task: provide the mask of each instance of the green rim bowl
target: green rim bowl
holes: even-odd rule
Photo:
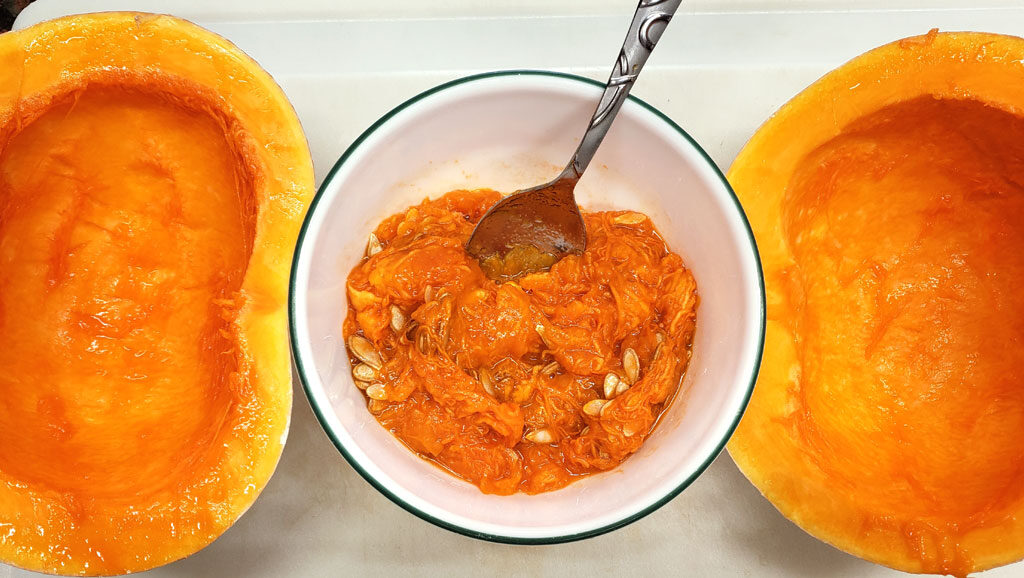
[[[558,173],[576,146],[604,86],[574,75],[514,70],[467,77],[438,86],[401,104],[367,129],[339,159],[319,189],[302,228],[295,253],[290,286],[290,330],[294,359],[309,402],[328,436],[348,462],[375,488],[406,510],[441,527],[480,539],[519,544],[559,543],[594,536],[624,526],[661,507],[693,482],[721,452],[746,407],[758,372],[765,331],[764,285],[756,245],[742,208],[718,167],[686,132],[654,108],[633,97],[628,100],[576,192],[586,210],[627,209],[645,212],[696,277],[700,299],[692,358],[679,393],[640,450],[612,471],[586,477],[560,490],[537,495],[490,496],[415,455],[374,420],[351,376],[341,328],[347,309],[345,279],[363,255],[369,233],[384,218],[424,199],[456,189],[488,188],[510,191],[544,182]]]

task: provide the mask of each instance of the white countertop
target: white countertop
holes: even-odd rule
[[[146,576],[367,576],[420,575],[475,576],[480,574],[585,576],[602,575],[653,575],[787,577],[897,577],[900,573],[851,557],[807,535],[775,511],[724,454],[694,484],[663,508],[624,529],[577,543],[548,546],[511,546],[482,542],[442,530],[409,514],[382,496],[349,467],[319,427],[300,388],[296,384],[291,435],[276,473],[252,509],[212,545],[187,559],[150,572]],[[367,2],[240,0],[210,1],[110,0],[40,0],[22,14],[15,27],[74,11],[129,9],[175,13],[225,35],[263,64],[288,93],[307,131],[319,182],[351,141],[383,113],[421,90],[468,73],[507,68],[548,68],[605,79],[635,5],[635,0],[460,0]],[[925,32],[932,27],[1024,34],[1024,8],[1019,0],[959,1],[703,0],[684,3],[632,93],[664,111],[692,134],[724,170],[745,141],[772,111],[823,73],[866,49],[903,36]],[[986,573],[985,578],[1024,577],[1024,562]],[[0,578],[25,577],[33,574],[0,565]],[[557,40],[538,44],[534,38]]]

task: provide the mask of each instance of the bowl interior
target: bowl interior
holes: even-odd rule
[[[346,312],[345,277],[363,254],[367,236],[381,219],[408,206],[454,189],[487,187],[508,192],[543,182],[555,176],[574,150],[601,91],[593,83],[572,77],[535,74],[508,74],[464,80],[413,100],[383,119],[349,150],[325,181],[300,243],[293,281],[293,325],[296,359],[311,401],[330,436],[362,474],[400,504],[433,521],[472,534],[503,540],[557,540],[574,538],[621,525],[661,505],[693,479],[719,453],[746,404],[760,358],[763,302],[757,256],[746,222],[725,181],[704,154],[679,129],[634,99],[626,103],[576,193],[584,209],[629,208],[648,213],[675,252],[680,253],[696,277],[700,298],[693,356],[682,390],[642,449],[614,471],[586,478],[558,491],[538,495],[491,496],[422,460],[381,427],[367,410],[362,393],[353,385],[340,329]]]

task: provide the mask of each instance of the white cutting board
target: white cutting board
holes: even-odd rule
[[[809,536],[774,511],[724,453],[701,478],[665,507],[624,529],[586,541],[556,546],[510,546],[481,542],[436,528],[397,507],[361,479],[344,461],[318,426],[300,388],[296,388],[291,435],[276,474],[253,508],[214,544],[188,559],[151,572],[147,576],[356,576],[429,575],[452,576],[557,574],[568,578],[609,575],[745,576],[770,578],[889,577],[901,574],[851,557]],[[636,0],[406,0],[343,2],[335,0],[187,0],[39,0],[18,17],[15,28],[73,12],[128,9],[176,14],[224,35],[259,61],[281,84],[297,110],[310,142],[318,183],[352,140],[387,110],[426,88],[469,73],[508,68],[540,68],[572,72],[604,80],[620,44]],[[1024,1],[971,1],[702,0],[684,3],[632,93],[662,110],[690,132],[724,170],[759,124],[782,103],[825,72],[871,47],[932,28],[1024,34]],[[985,578],[1024,577],[1024,562],[986,573]],[[0,565],[0,578],[24,577],[32,574]]]

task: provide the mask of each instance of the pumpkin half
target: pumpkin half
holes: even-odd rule
[[[789,102],[758,130],[734,162],[728,176],[750,219],[763,261],[768,301],[765,357],[753,397],[728,450],[742,471],[782,513],[813,535],[855,555],[904,571],[965,575],[1024,557],[1024,245],[1024,39],[986,34],[933,32],[874,49],[827,75]]]
[[[66,17],[0,36],[0,561],[42,572],[97,575],[140,571],[190,555],[215,539],[251,505],[272,474],[283,447],[292,403],[286,327],[287,278],[295,237],[313,190],[312,166],[305,139],[291,106],[270,76],[229,42],[186,22],[166,16],[112,13]]]

